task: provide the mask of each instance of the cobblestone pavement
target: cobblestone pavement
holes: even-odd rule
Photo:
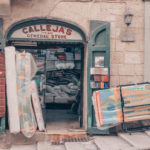
[[[28,145],[25,144],[21,145],[11,145],[10,149],[8,150],[150,150],[150,131],[147,131],[143,132],[138,132],[130,134],[128,133],[119,133],[118,136],[95,136],[91,138],[93,139],[87,142],[66,142],[61,144],[55,145],[51,143],[48,141],[43,141]],[[0,150],[4,150],[5,149],[0,149]]]

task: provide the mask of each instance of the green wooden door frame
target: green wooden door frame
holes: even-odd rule
[[[19,21],[11,25],[6,32],[5,36],[5,40],[8,41],[42,41],[59,42],[57,41],[65,43],[67,42],[68,43],[87,43],[87,37],[84,31],[80,26],[75,23],[68,23],[68,20],[67,22],[59,19],[55,19],[41,18],[38,17],[34,18],[30,18]],[[35,25],[39,25],[37,24],[46,24],[59,25],[70,28],[71,29],[79,33],[82,38],[82,40],[74,40],[60,39],[56,40],[58,39],[37,39],[31,38],[33,39],[29,38],[28,39],[26,38],[12,38],[11,35],[17,30],[23,28],[27,26]]]
[[[105,129],[106,130],[101,130],[96,127],[96,125],[94,125],[94,117],[95,119],[94,111],[93,107],[92,100],[93,91],[90,86],[90,68],[94,67],[93,66],[93,57],[97,55],[98,54],[104,53],[105,55],[105,66],[103,67],[108,67],[108,72],[110,76],[110,25],[108,22],[98,21],[91,21],[90,24],[90,29],[91,31],[90,36],[90,40],[88,43],[88,66],[87,70],[88,74],[87,82],[88,88],[87,87],[88,99],[88,104],[87,121],[87,130],[88,134],[109,134],[109,130]],[[104,38],[103,42],[96,40],[102,40],[97,37],[104,31],[105,34],[103,35],[105,39]]]
[[[0,17],[0,51],[3,51],[5,46],[5,44],[3,36],[3,21]],[[5,133],[5,115],[4,117],[0,118],[0,133]]]

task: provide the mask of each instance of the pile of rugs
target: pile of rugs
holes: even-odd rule
[[[123,111],[124,113],[124,121],[127,122],[150,119],[150,84],[142,84],[144,85],[139,85],[129,86],[121,87],[122,99],[123,97],[124,103]]]
[[[97,126],[98,128],[107,127],[111,127],[119,124],[124,122],[125,123],[137,121],[142,120],[150,119],[150,83],[142,83],[144,84],[139,84],[127,86],[121,86],[117,88],[114,88],[102,90],[98,90],[93,92],[93,97],[92,97],[94,109],[95,111],[95,115]]]

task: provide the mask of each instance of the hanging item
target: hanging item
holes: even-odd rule
[[[41,131],[45,131],[44,121],[43,117],[40,103],[39,98],[38,92],[37,89],[36,82],[34,81],[31,82],[31,86],[32,100],[33,106],[37,122],[39,130]]]
[[[98,128],[105,126],[112,126],[117,125],[117,124],[122,122],[122,114],[121,103],[120,92],[120,88],[112,88],[114,89],[110,89],[95,91],[93,94],[93,103],[95,112],[95,116],[97,125]]]
[[[17,84],[16,77],[16,72],[15,55],[15,48],[13,47],[6,47],[5,50],[5,57],[6,73],[6,77],[7,93],[7,101],[8,105],[9,125],[10,133],[19,133],[20,131],[20,124],[19,119],[18,104],[17,95],[17,91],[16,86],[17,88],[16,82]]]
[[[34,76],[35,72],[33,69],[31,73],[31,67],[36,65],[30,63],[34,63],[33,62],[31,58],[31,54],[29,53],[21,52],[23,53],[17,53],[16,56],[16,62],[17,80],[17,91],[19,106],[19,112],[20,122],[21,132],[27,137],[32,137],[34,134],[36,130],[37,126],[35,118],[33,111],[31,100],[31,92],[30,88],[31,84],[31,78]]]

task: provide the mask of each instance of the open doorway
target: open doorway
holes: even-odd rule
[[[38,70],[34,78],[37,84],[40,100],[43,111],[43,115],[47,131],[48,130],[59,130],[78,129],[82,127],[83,117],[83,84],[84,50],[84,45],[79,43],[73,44],[46,42],[37,42],[37,46],[15,46],[18,51],[22,51],[23,50],[32,54],[37,64]]]

